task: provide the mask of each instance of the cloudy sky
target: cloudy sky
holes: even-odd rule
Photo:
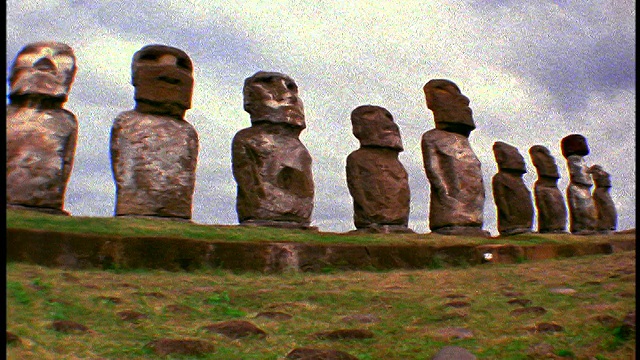
[[[65,209],[78,216],[113,216],[116,191],[110,167],[109,133],[116,114],[134,108],[130,69],[132,54],[147,44],[162,44],[177,47],[189,54],[195,64],[195,84],[192,107],[185,117],[199,132],[200,146],[192,220],[204,224],[238,224],[235,209],[235,184],[231,170],[231,140],[238,130],[250,126],[249,115],[242,110],[242,81],[259,70],[283,72],[296,80],[305,106],[307,128],[300,137],[312,155],[316,194],[312,224],[324,231],[344,232],[354,229],[352,202],[346,183],[346,156],[360,146],[351,133],[350,114],[355,107],[369,103],[389,109],[401,129],[405,150],[399,157],[409,174],[412,201],[409,226],[420,233],[428,232],[429,186],[423,169],[420,136],[434,127],[432,114],[426,107],[422,86],[432,78],[453,80],[470,100],[477,128],[470,136],[471,145],[482,163],[486,193],[484,228],[497,236],[496,211],[490,185],[497,168],[491,146],[498,140],[517,146],[527,163],[525,182],[531,190],[537,175],[527,151],[533,144],[545,145],[556,158],[562,177],[558,184],[563,193],[567,185],[567,168],[559,146],[561,138],[575,132],[587,137],[591,152],[585,159],[588,165],[599,164],[611,174],[613,186],[611,193],[619,214],[619,229],[635,228],[636,158],[635,0],[532,1],[516,0],[349,1],[174,1],[7,1],[7,68],[21,48],[29,42],[52,40],[66,43],[74,49],[79,69],[66,106],[79,120],[79,134],[73,171],[67,190]]]

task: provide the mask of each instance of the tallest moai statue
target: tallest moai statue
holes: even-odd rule
[[[584,161],[583,157],[589,154],[589,149],[586,138],[579,134],[572,134],[565,137],[561,140],[561,148],[563,156],[566,158],[569,172],[569,184],[567,188],[567,199],[569,206],[570,230],[571,234],[586,235],[594,233],[597,225],[597,211],[592,197],[591,190],[593,183],[589,170]]]
[[[190,108],[193,88],[193,65],[188,55],[180,49],[162,45],[147,45],[134,54],[132,65],[132,82],[135,89],[135,96],[136,105],[134,110],[122,112],[116,118],[112,126],[110,147],[113,173],[116,185],[116,197],[115,216],[136,216],[172,219],[177,220],[190,220],[192,215],[192,201],[195,184],[195,173],[199,146],[197,133],[193,126],[184,120],[185,111]]]
[[[429,225],[432,231],[440,234],[490,236],[487,231],[482,230],[485,193],[480,162],[471,148],[468,138],[471,131],[476,128],[469,105],[469,99],[463,95],[456,84],[448,80],[435,79],[428,82],[423,89],[425,94],[427,106],[433,113],[436,128],[425,132],[422,137],[422,149],[425,171],[430,184],[430,200]]]
[[[6,122],[7,164],[7,208],[21,208],[54,214],[69,215],[64,209],[64,196],[73,165],[78,129],[77,120],[74,114],[62,108],[67,99],[77,69],[74,52],[68,45],[57,42],[38,42],[26,45],[17,55],[12,65],[9,81],[10,88]]]

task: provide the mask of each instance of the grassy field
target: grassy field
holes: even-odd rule
[[[288,352],[297,347],[342,350],[362,359],[429,359],[444,345],[463,346],[481,359],[633,359],[636,335],[623,320],[628,313],[635,312],[635,251],[603,255],[506,265],[495,264],[455,269],[376,272],[290,273],[276,274],[240,273],[218,270],[203,270],[194,272],[66,270],[16,263],[7,263],[7,330],[21,339],[7,346],[7,359],[140,359],[157,358],[145,344],[160,338],[202,340],[214,346],[214,352],[197,357],[169,354],[170,359],[284,359]],[[233,339],[202,329],[218,321],[246,319],[266,332],[268,336]],[[315,333],[337,329],[363,329],[373,332],[373,338],[350,340],[323,340],[313,337]],[[50,327],[57,320],[73,321],[87,327],[88,331],[58,332]],[[264,311],[276,311],[293,316],[288,320],[277,320],[256,316]],[[559,325],[562,329],[556,332],[532,331],[543,323]],[[345,317],[356,315],[374,322],[346,322]]]
[[[620,239],[625,235],[576,236],[566,234],[524,234],[502,238],[484,238],[445,236],[432,233],[426,234],[368,234],[338,233],[229,225],[210,225],[164,220],[105,217],[73,217],[51,215],[29,211],[8,210],[6,218],[8,228],[40,229],[61,232],[95,234],[114,236],[155,236],[217,241],[285,241],[307,243],[386,244],[428,243],[434,245],[483,244],[503,244],[514,243],[525,245],[546,243],[561,244],[592,242],[601,242]]]

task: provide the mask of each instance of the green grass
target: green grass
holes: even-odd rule
[[[364,234],[338,233],[229,225],[208,225],[165,220],[105,217],[57,216],[31,211],[7,210],[7,228],[46,230],[60,232],[129,237],[171,237],[197,240],[251,242],[266,241],[335,244],[337,243],[366,245],[381,244],[423,244],[427,242],[432,245],[437,246],[471,244],[514,244],[525,245],[548,244],[568,244],[580,242],[600,242],[631,237],[635,238],[635,234],[627,235],[612,235],[588,237],[563,234],[522,234],[504,238],[487,238],[444,236],[432,233],[426,234]],[[435,263],[432,267],[436,268],[440,265]]]
[[[481,359],[526,359],[531,349],[540,344],[548,345],[553,355],[569,359],[630,359],[634,354],[636,335],[620,322],[627,313],[635,310],[635,251],[516,264],[448,269],[374,272],[356,271],[321,273],[296,273],[268,274],[219,270],[198,270],[193,272],[66,270],[12,262],[7,264],[7,330],[19,336],[22,343],[7,346],[7,359],[70,359],[74,358],[141,359],[156,358],[144,344],[157,338],[198,339],[211,342],[217,351],[200,359],[281,359],[295,347],[333,348],[347,352],[361,359],[430,359],[443,345],[463,346]],[[268,333],[267,337],[235,340],[203,331],[202,327],[217,321],[247,319]],[[342,328],[360,328],[372,330],[374,339],[332,341],[315,339],[309,336],[317,332]],[[532,300],[531,306],[543,306],[546,314],[513,316],[509,313],[518,306],[507,304],[506,291],[523,293],[518,297]],[[49,328],[53,320],[77,321],[91,329],[91,333],[61,334]],[[527,329],[540,322],[555,322],[565,329],[557,333],[533,333]],[[381,321],[367,324],[344,323],[342,317],[355,314],[370,314],[379,317]],[[473,339],[456,339],[442,337],[444,328],[464,328],[473,332]],[[261,311],[282,311],[294,316],[290,320],[278,321],[256,316]],[[134,322],[121,320],[117,313],[124,310],[140,312],[148,317]],[[595,319],[595,315],[609,315],[621,323],[605,326]],[[577,291],[572,295],[552,294],[549,289],[566,286]],[[454,308],[445,305],[454,300],[466,301],[468,307]],[[185,311],[178,313],[171,311],[173,305],[181,305]],[[170,356],[169,359],[191,359],[186,356]],[[120,301],[104,301],[106,296]],[[450,295],[465,295],[459,299]]]

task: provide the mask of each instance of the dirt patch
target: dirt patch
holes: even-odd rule
[[[166,356],[172,354],[189,355],[194,356],[203,355],[207,353],[211,353],[215,351],[213,344],[201,340],[193,339],[168,339],[164,338],[151,341],[144,346],[147,348],[152,349],[155,354],[161,356]]]
[[[286,359],[293,360],[358,360],[358,358],[345,352],[340,351],[331,349],[326,349],[300,348],[296,348],[291,351],[287,354]]]
[[[228,337],[233,339],[237,339],[251,336],[266,337],[266,332],[259,328],[257,326],[250,322],[242,320],[232,320],[228,321],[216,323],[202,327],[207,331],[217,333]]]
[[[358,339],[364,339],[373,338],[374,334],[370,330],[362,329],[340,329],[338,330],[326,331],[313,334],[312,337],[319,339],[328,340]]]

